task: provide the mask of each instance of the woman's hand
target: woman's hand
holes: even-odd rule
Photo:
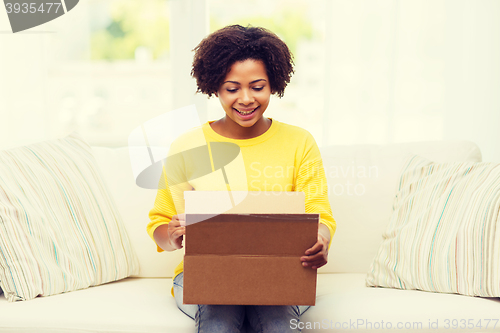
[[[182,242],[183,244],[183,237],[185,234],[185,214],[180,214],[178,215],[174,215],[168,225],[168,236],[171,247],[175,249],[179,249],[183,247]]]
[[[327,263],[328,253],[329,239],[324,236],[320,233],[318,233],[318,238],[316,243],[310,248],[305,251],[305,256],[301,256],[302,265],[305,267],[311,267],[312,269],[316,269],[322,267]]]

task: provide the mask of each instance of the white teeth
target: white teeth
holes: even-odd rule
[[[246,115],[250,114],[256,110],[254,108],[253,110],[246,112],[244,112],[236,109],[240,114],[245,115]]]

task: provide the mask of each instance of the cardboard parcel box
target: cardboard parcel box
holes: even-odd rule
[[[184,270],[184,304],[286,305],[314,305],[316,294],[316,270],[301,266],[300,256],[317,241],[319,214],[304,214],[304,194],[299,192],[282,192],[287,194],[282,194],[263,192],[259,193],[199,192],[185,192],[186,206],[186,224]]]

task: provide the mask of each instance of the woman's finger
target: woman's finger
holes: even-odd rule
[[[328,262],[324,261],[323,262],[315,264],[314,264],[310,267],[313,269],[317,269],[325,265],[326,265],[326,263]]]
[[[323,260],[324,258],[324,254],[323,252],[319,252],[317,253],[312,255],[306,256],[301,257],[301,261],[308,262],[313,262],[319,260]]]
[[[323,244],[319,241],[318,241],[310,248],[305,251],[306,256],[307,255],[310,255],[315,254],[319,252],[323,249]]]
[[[326,264],[327,262],[324,258],[313,261],[307,262],[302,262],[302,264],[305,268],[306,267],[318,268]]]
[[[173,228],[178,227],[182,224],[180,222],[176,217],[175,215],[169,223],[169,228]]]
[[[180,227],[178,228],[174,231],[171,233],[172,237],[177,238],[181,236],[185,235],[185,229],[184,227]]]
[[[181,236],[175,240],[176,247],[179,249],[183,247],[182,246],[183,236]]]

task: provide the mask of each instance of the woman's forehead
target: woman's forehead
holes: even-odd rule
[[[261,60],[247,59],[243,61],[238,61],[233,64],[230,69],[224,80],[224,83],[228,81],[240,83],[249,83],[253,81],[263,79],[268,81],[268,78],[265,65]]]

